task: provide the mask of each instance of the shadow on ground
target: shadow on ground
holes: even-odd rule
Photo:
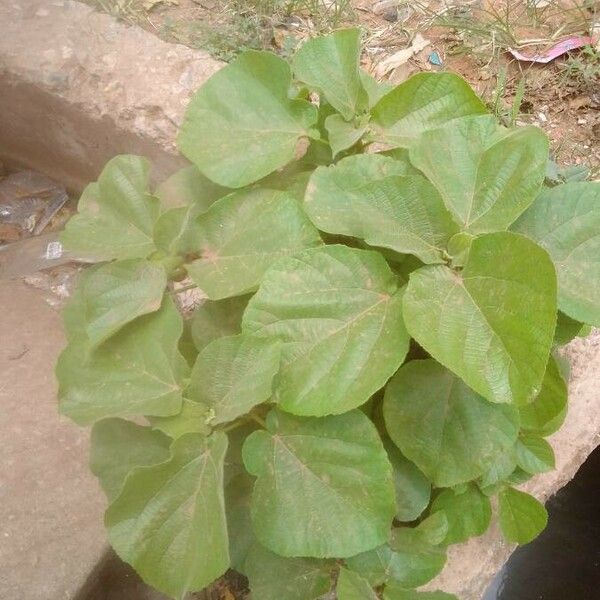
[[[483,600],[600,600],[600,446],[590,455],[573,480],[549,500],[546,505],[549,512],[549,522],[545,531],[533,542],[520,548],[513,554],[487,591]]]

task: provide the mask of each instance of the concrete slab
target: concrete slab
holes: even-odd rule
[[[96,178],[103,165],[116,154],[129,153],[147,156],[153,163],[157,178],[163,178],[187,161],[176,153],[175,136],[190,95],[222,65],[206,53],[178,45],[166,43],[139,28],[127,26],[78,2],[67,0],[1,0],[0,8],[0,159],[39,170],[52,176],[72,189],[81,189]]]
[[[88,470],[88,433],[57,414],[54,363],[65,342],[60,317],[44,300],[41,292],[18,282],[1,281],[0,286],[0,436],[2,442],[2,459],[0,463],[0,600],[69,600],[73,598],[106,549],[102,517],[105,502],[95,479]]]

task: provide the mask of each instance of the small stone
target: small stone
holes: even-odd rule
[[[396,22],[398,19],[398,12],[396,7],[391,7],[386,10],[382,15],[383,19],[389,22]]]
[[[587,124],[587,120],[584,118],[578,118],[577,122],[579,125],[583,125]]]
[[[544,113],[540,112],[539,114],[538,112],[538,117],[539,121],[543,122],[544,123],[548,121],[548,119],[546,115]]]

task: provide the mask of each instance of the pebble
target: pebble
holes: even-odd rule
[[[546,115],[544,113],[540,112],[539,114],[538,112],[538,119],[542,122],[544,123],[548,121],[548,119]]]

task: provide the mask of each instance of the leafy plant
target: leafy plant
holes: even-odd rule
[[[313,600],[337,586],[337,598],[444,599],[448,593],[416,591],[444,568],[447,546],[484,533],[492,517],[490,497],[498,494],[500,527],[511,542],[529,543],[547,523],[544,506],[514,486],[554,465],[552,449],[543,438],[558,429],[565,416],[568,390],[551,352],[582,331],[583,324],[600,325],[600,184],[574,181],[543,190],[549,149],[545,136],[537,128],[507,129],[499,125],[464,81],[452,73],[420,74],[391,90],[359,70],[359,32],[347,30],[306,42],[290,64],[272,54],[250,51],[214,75],[191,100],[179,138],[180,149],[194,163],[151,191],[148,161],[136,156],[117,156],[85,191],[62,239],[70,249],[94,253],[102,263],[86,271],[64,314],[69,343],[57,364],[61,411],[82,425],[92,425],[91,465],[110,501],[105,520],[111,545],[149,584],[176,598],[207,586],[231,567],[246,575],[256,600]],[[208,297],[188,321],[181,316],[172,282],[188,278]]]

